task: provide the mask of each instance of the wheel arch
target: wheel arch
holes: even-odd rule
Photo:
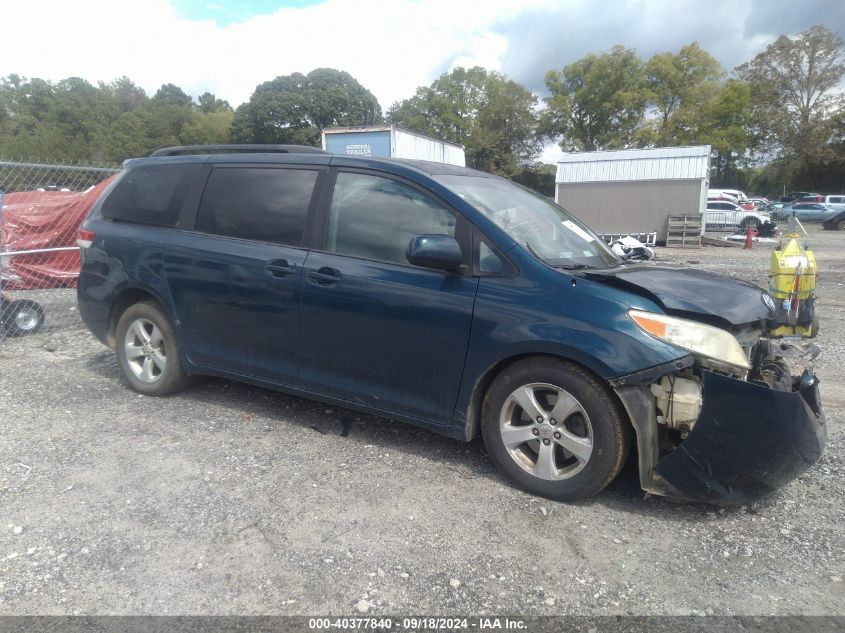
[[[178,325],[166,303],[155,291],[148,287],[130,286],[119,291],[111,303],[107,324],[106,335],[106,344],[114,350],[116,345],[115,332],[117,324],[123,312],[132,305],[143,302],[154,302],[168,315],[175,326]],[[178,337],[178,326],[176,328]]]
[[[470,441],[480,434],[481,413],[484,399],[494,379],[509,367],[518,362],[529,359],[550,359],[573,364],[592,375],[600,384],[606,384],[607,379],[600,375],[598,366],[592,366],[574,357],[558,353],[524,352],[502,359],[487,369],[476,382],[466,411],[466,421],[464,427],[464,440]],[[607,393],[618,406],[629,426],[632,425],[627,412],[618,396],[613,389],[608,388]]]

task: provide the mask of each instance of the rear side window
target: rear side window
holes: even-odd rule
[[[171,164],[145,165],[130,169],[120,180],[104,202],[101,211],[104,218],[161,226],[172,226],[176,224],[185,201],[202,165],[197,163]]]
[[[726,211],[734,209],[734,206],[728,203],[708,203],[707,208],[713,210],[722,210]]]
[[[196,230],[204,233],[284,245],[298,246],[302,244],[308,210],[318,174],[317,170],[241,167],[235,168],[218,168],[211,172],[201,202],[196,221]]]

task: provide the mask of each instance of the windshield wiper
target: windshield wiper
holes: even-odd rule
[[[553,265],[554,268],[558,268],[568,270],[582,270],[592,268],[594,268],[585,264],[579,263],[577,264],[563,264]]]

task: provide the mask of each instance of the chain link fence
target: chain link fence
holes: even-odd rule
[[[79,253],[76,241],[79,226],[113,175],[118,172],[118,168],[90,165],[66,165],[19,162],[0,159],[0,342],[9,337],[81,327],[76,305],[75,288],[80,266]]]

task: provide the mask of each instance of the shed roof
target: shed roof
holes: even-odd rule
[[[566,154],[558,162],[556,183],[567,183],[685,179],[708,179],[709,173],[710,145],[648,149],[587,152]]]

